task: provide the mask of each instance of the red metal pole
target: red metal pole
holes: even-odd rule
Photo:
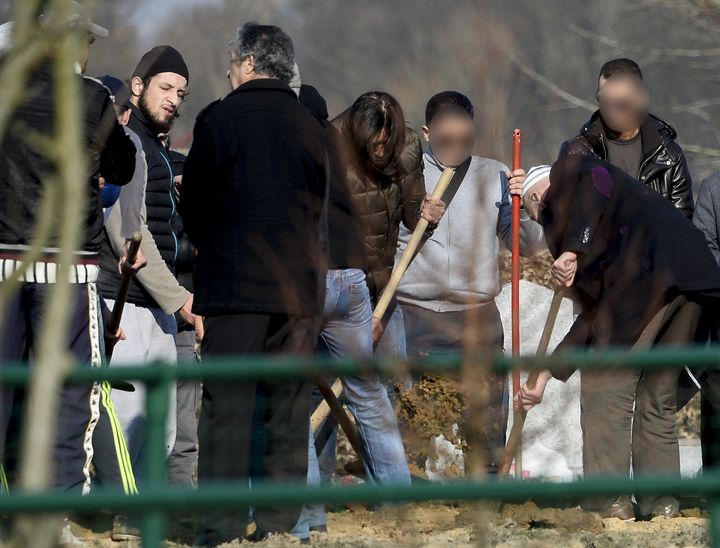
[[[520,344],[519,291],[520,269],[520,215],[521,201],[520,196],[512,195],[512,216],[511,285],[511,311],[512,333],[512,356],[519,356]],[[513,133],[513,157],[512,166],[513,170],[521,169],[521,129],[515,129]],[[516,368],[512,373],[513,397],[517,394],[520,388],[520,371]],[[522,449],[520,445],[515,461],[515,474],[517,478],[522,478],[522,468],[521,459]]]

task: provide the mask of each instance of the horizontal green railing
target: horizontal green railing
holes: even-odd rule
[[[248,356],[206,359],[200,364],[187,364],[171,365],[161,362],[140,366],[131,366],[100,368],[76,367],[65,377],[68,383],[79,383],[106,380],[111,381],[128,380],[144,382],[200,379],[269,380],[304,378],[314,374],[333,374],[339,376],[370,372],[390,374],[411,371],[415,373],[450,373],[458,371],[464,362],[489,360],[491,366],[494,370],[505,371],[515,368],[525,369],[562,368],[661,368],[678,369],[683,367],[698,368],[720,366],[720,344],[709,347],[670,347],[665,349],[630,353],[614,350],[610,350],[603,353],[581,352],[567,352],[557,356],[535,357],[524,356],[512,358],[502,355],[479,355],[471,359],[457,355],[429,358],[411,365],[388,359],[376,359],[365,361],[342,359]],[[26,385],[32,368],[17,366],[0,366],[0,383],[15,385]]]
[[[408,366],[391,361],[373,360],[368,362],[294,358],[248,357],[207,360],[200,364],[171,366],[159,363],[141,367],[90,368],[77,366],[66,378],[69,383],[129,380],[146,383],[145,479],[141,493],[135,496],[100,490],[84,497],[77,494],[48,492],[38,493],[15,492],[9,496],[0,498],[0,513],[20,513],[94,511],[100,508],[143,513],[143,546],[150,548],[160,547],[165,531],[165,513],[170,510],[236,506],[270,506],[279,504],[364,502],[371,503],[440,500],[467,500],[498,499],[507,500],[572,498],[593,495],[668,493],[707,497],[711,521],[710,531],[713,545],[720,546],[720,470],[706,472],[701,478],[685,479],[676,477],[610,478],[595,478],[569,483],[464,480],[445,484],[424,484],[411,486],[367,485],[339,488],[290,485],[261,485],[250,489],[244,484],[200,485],[198,489],[176,489],[165,485],[165,422],[168,408],[170,383],[176,380],[203,379],[254,380],[259,379],[274,380],[306,377],[317,374],[349,375],[372,371],[389,374],[410,371],[417,373],[450,373],[459,371],[466,358],[448,356]],[[610,351],[603,353],[573,353],[540,358],[509,358],[502,356],[480,356],[476,357],[499,371],[517,367],[526,369],[551,368],[605,368],[610,367],[645,368],[720,367],[720,347],[713,347],[673,348],[633,353]],[[0,367],[0,383],[19,386],[28,383],[32,368],[20,366]]]

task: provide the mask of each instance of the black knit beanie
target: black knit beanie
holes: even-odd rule
[[[144,54],[133,72],[132,77],[138,76],[142,79],[148,78],[160,73],[169,72],[183,76],[189,83],[189,70],[181,54],[174,47],[167,45],[163,45],[155,47],[148,52]]]

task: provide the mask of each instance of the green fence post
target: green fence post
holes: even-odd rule
[[[707,497],[709,518],[710,520],[709,527],[710,545],[714,547],[720,547],[720,491],[717,486],[720,485],[720,470],[715,467],[711,467],[702,471],[702,480],[709,482],[715,487]]]
[[[144,446],[145,472],[143,484],[149,489],[162,489],[166,484],[166,425],[169,402],[169,387],[173,379],[167,374],[168,364],[155,364],[160,373],[156,379],[146,383],[146,419],[144,437]],[[166,516],[161,508],[145,511],[142,521],[143,548],[160,548],[165,535]],[[142,496],[142,486],[139,494]]]
[[[710,540],[710,545],[714,547],[720,547],[720,499],[716,496],[708,499],[708,507],[710,522],[709,526]]]

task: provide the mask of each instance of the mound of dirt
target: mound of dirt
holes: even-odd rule
[[[550,269],[554,261],[549,251],[545,248],[528,258],[524,257],[520,257],[520,274],[521,278],[529,281],[549,288],[554,290],[555,287],[550,274]],[[500,256],[501,280],[503,284],[511,282],[511,254],[507,251],[503,251]]]
[[[427,376],[421,378],[414,383],[412,389],[404,391],[400,394],[397,411],[409,461],[419,467],[423,469],[427,456],[432,454],[431,439],[441,434],[450,439],[456,439],[453,426],[461,423],[461,417],[464,407],[457,383],[454,379],[433,376]]]
[[[596,514],[584,511],[577,508],[540,508],[532,500],[522,504],[509,504],[504,506],[501,513],[502,517],[513,521],[520,529],[535,529],[539,528],[552,529],[568,532],[587,531],[600,534],[604,529],[603,520]]]

